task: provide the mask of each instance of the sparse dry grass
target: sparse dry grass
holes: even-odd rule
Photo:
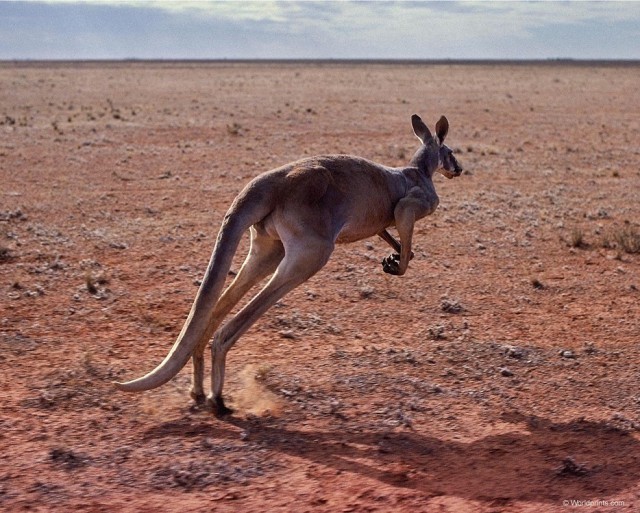
[[[640,253],[640,232],[633,226],[628,225],[613,232],[613,238],[620,249],[627,253]]]
[[[568,243],[570,247],[575,248],[582,248],[586,247],[586,242],[584,236],[584,232],[580,227],[575,227],[571,230],[570,237]]]
[[[624,226],[611,229],[601,238],[601,247],[609,249],[616,249],[622,252],[633,254],[640,253],[640,231],[635,227],[629,224],[625,224]]]
[[[95,294],[99,291],[98,290],[94,277],[89,273],[88,272],[85,276],[85,282],[87,290],[90,294]]]

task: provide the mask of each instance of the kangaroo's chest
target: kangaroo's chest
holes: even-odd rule
[[[337,243],[348,243],[353,242],[371,237],[388,227],[394,225],[394,215],[393,217],[394,206],[391,202],[379,201],[368,204],[362,208],[352,210],[346,215],[336,240]]]

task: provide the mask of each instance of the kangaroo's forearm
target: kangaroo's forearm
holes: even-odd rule
[[[401,245],[399,241],[398,241],[385,229],[378,233],[378,236],[390,245],[395,252],[400,253],[401,251]]]

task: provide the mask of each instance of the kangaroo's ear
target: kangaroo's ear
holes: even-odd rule
[[[439,120],[436,125],[436,133],[438,140],[439,144],[443,143],[447,135],[449,128],[449,122],[445,116],[441,116]]]
[[[416,136],[424,143],[425,143],[432,138],[432,136],[427,126],[417,114],[413,114],[411,118],[413,130]]]

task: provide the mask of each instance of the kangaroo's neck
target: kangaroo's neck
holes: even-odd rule
[[[418,187],[431,193],[435,193],[435,189],[432,178],[432,173],[427,173],[425,168],[420,168],[412,162],[408,167],[401,169],[401,173],[404,178],[405,195],[408,190],[414,187]]]
[[[413,156],[409,163],[410,166],[418,169],[421,174],[431,179],[435,170],[437,167],[437,148],[434,148],[427,144],[420,147]]]

